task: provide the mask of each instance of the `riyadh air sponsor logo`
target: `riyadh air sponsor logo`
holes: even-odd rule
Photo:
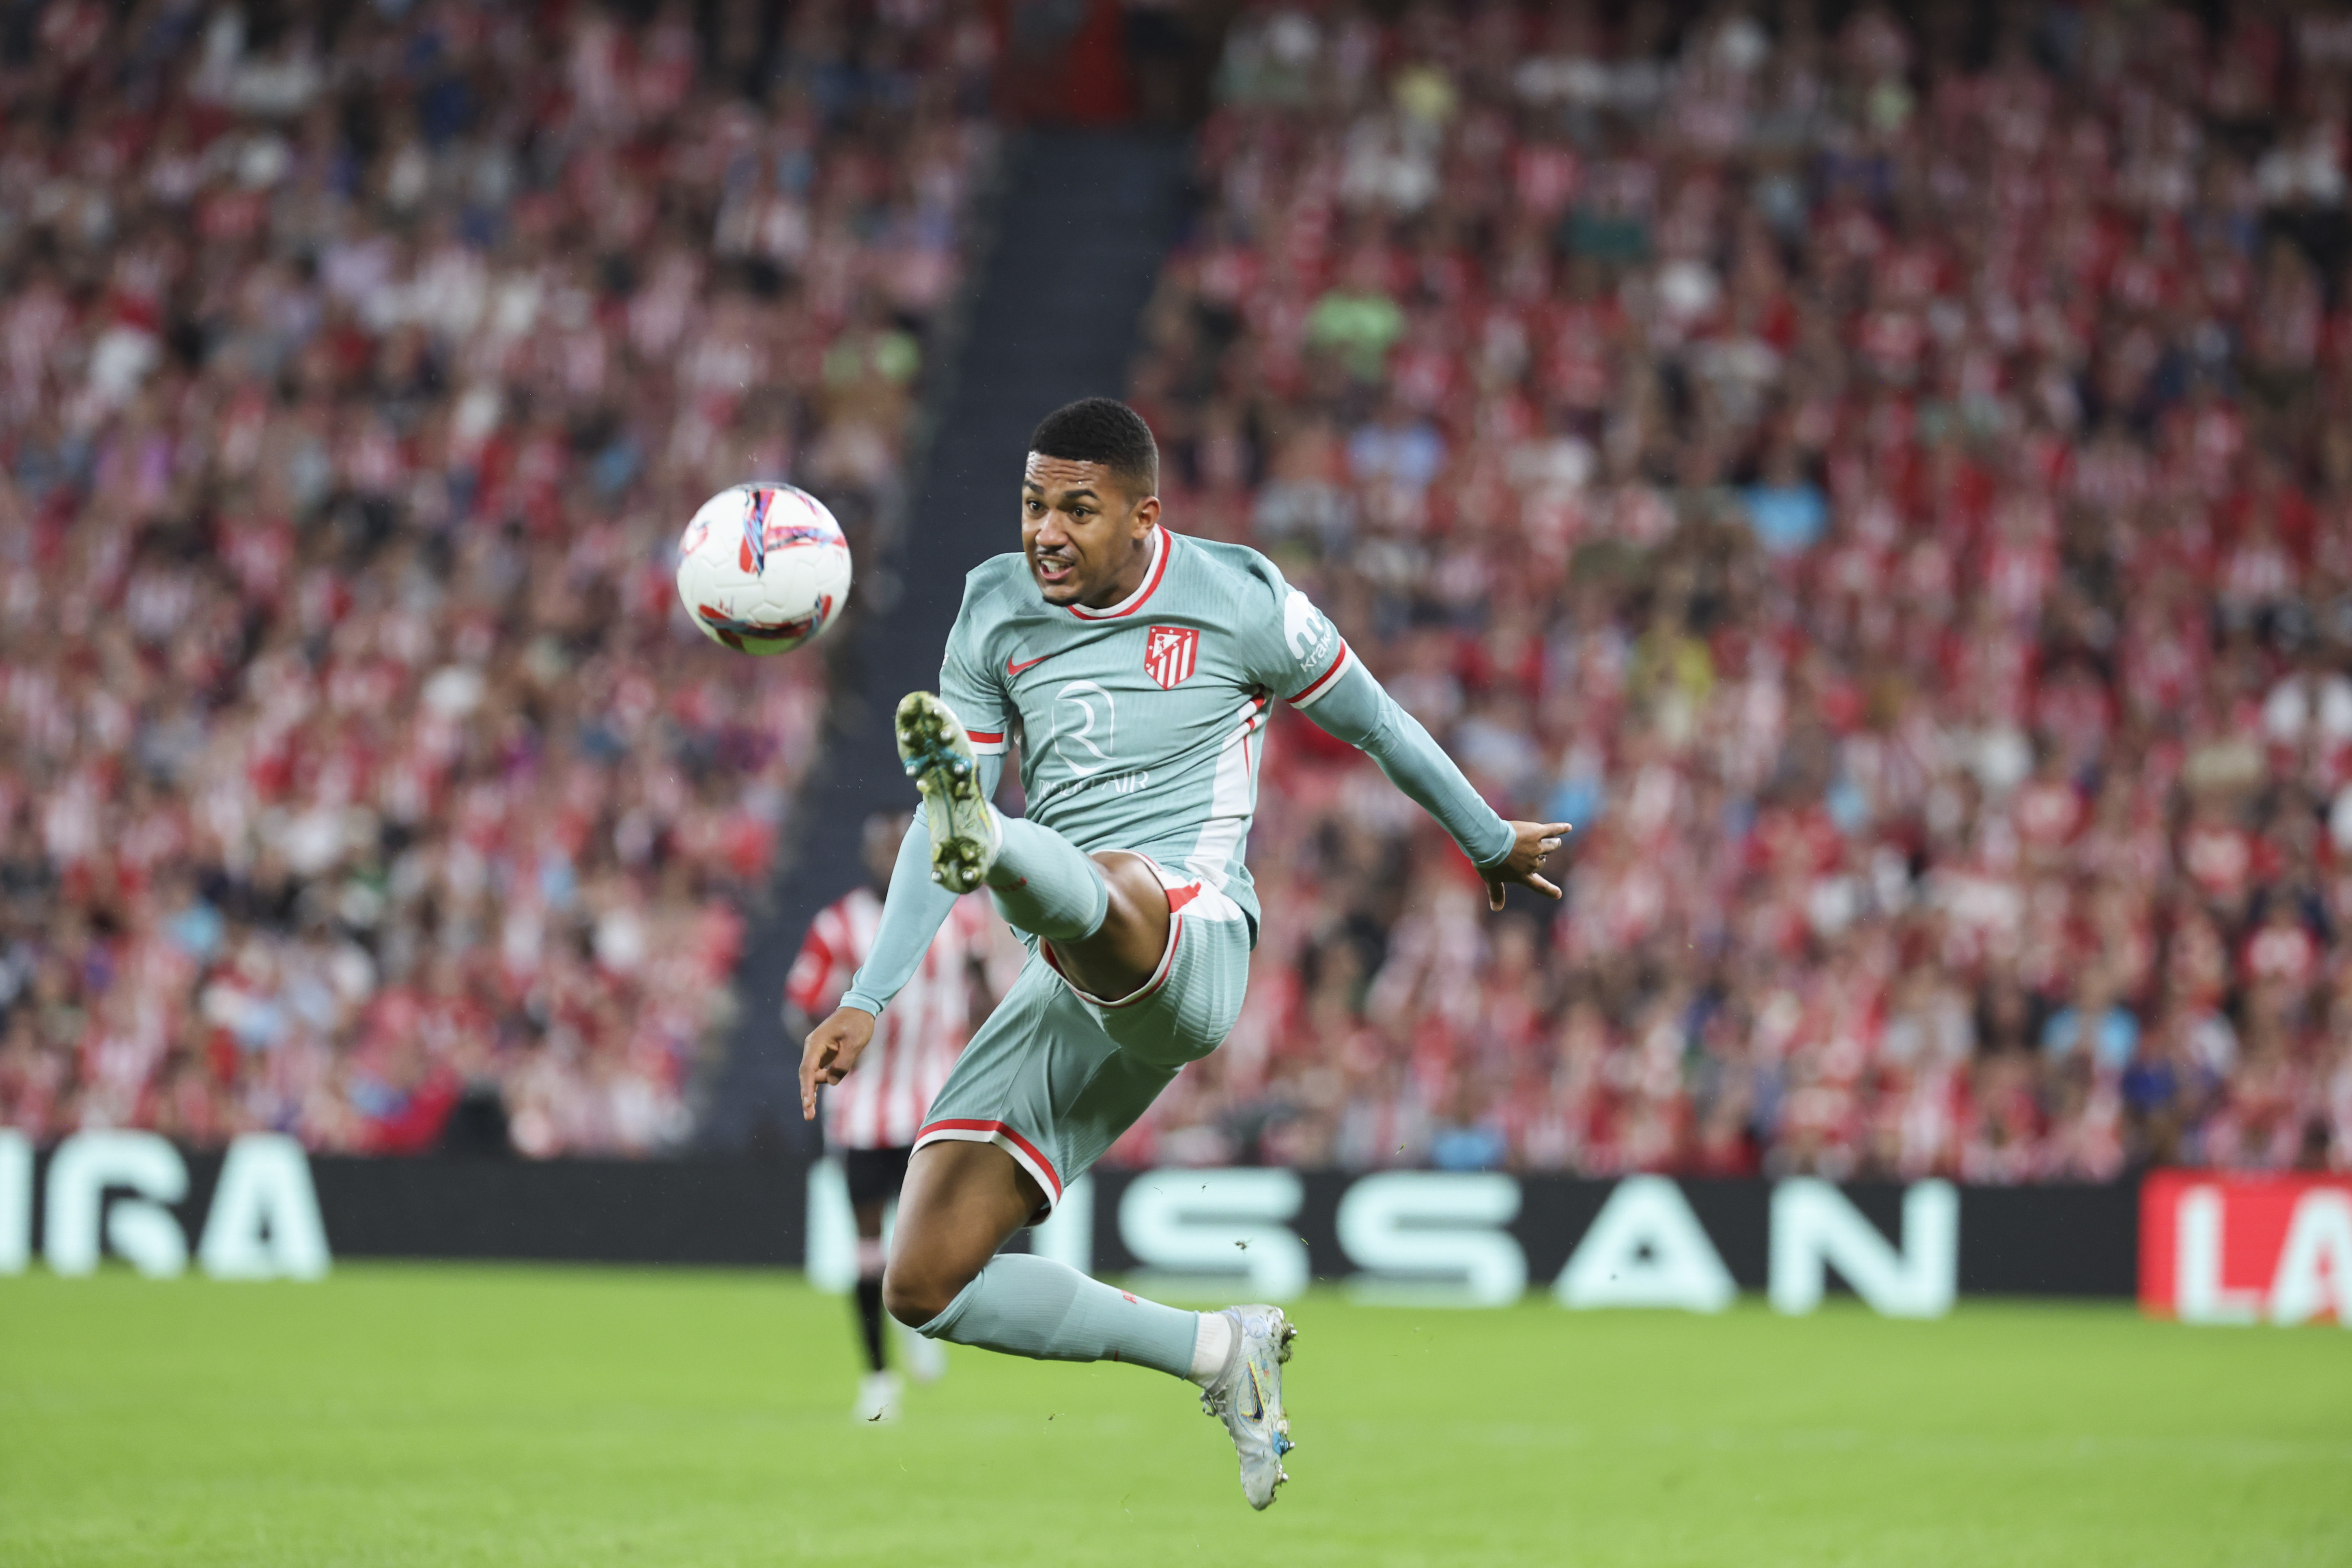
[[[1055,695],[1054,752],[1073,773],[1083,779],[1100,773],[1112,764],[1115,727],[1115,702],[1110,691],[1095,680],[1083,679],[1067,682]]]
[[[1284,606],[1285,638],[1297,661],[1318,668],[1331,652],[1337,637],[1333,626],[1304,594],[1294,588],[1288,591]]]
[[[1155,626],[1148,630],[1144,658],[1145,670],[1162,689],[1171,689],[1192,676],[1196,668],[1201,633],[1197,628],[1182,628]]]

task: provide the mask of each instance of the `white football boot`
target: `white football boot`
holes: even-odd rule
[[[887,1371],[866,1373],[860,1381],[858,1394],[852,1413],[860,1423],[887,1424],[899,1419],[901,1387],[898,1374]]]
[[[1260,1304],[1224,1308],[1223,1314],[1235,1325],[1234,1344],[1223,1373],[1202,1393],[1203,1410],[1223,1421],[1237,1449],[1244,1496],[1255,1510],[1265,1510],[1274,1500],[1276,1488],[1289,1479],[1280,1461],[1294,1447],[1282,1399],[1282,1367],[1289,1359],[1297,1331],[1278,1307]]]
[[[980,889],[1001,847],[1002,829],[982,787],[977,756],[960,721],[941,700],[928,691],[908,693],[897,709],[895,727],[898,752],[906,773],[916,782],[921,799],[932,849],[932,880],[961,895]]]

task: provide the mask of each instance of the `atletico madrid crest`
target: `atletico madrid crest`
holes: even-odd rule
[[[1146,671],[1160,688],[1172,689],[1194,673],[1201,634],[1197,628],[1182,628],[1154,626],[1148,630],[1144,659]]]

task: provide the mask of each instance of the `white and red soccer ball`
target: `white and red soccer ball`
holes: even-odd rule
[[[842,529],[824,504],[787,483],[751,483],[725,489],[697,510],[681,538],[677,580],[680,598],[697,626],[713,640],[736,650],[762,656],[786,653],[819,637],[835,621],[846,601],[852,579],[851,556]]]

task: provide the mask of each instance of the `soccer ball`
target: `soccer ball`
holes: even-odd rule
[[[751,483],[723,490],[698,510],[682,536],[676,580],[681,600],[697,626],[713,640],[736,650],[764,656],[788,652],[824,633],[845,603],[852,579],[851,557],[840,525],[823,504],[795,487],[779,483]]]

